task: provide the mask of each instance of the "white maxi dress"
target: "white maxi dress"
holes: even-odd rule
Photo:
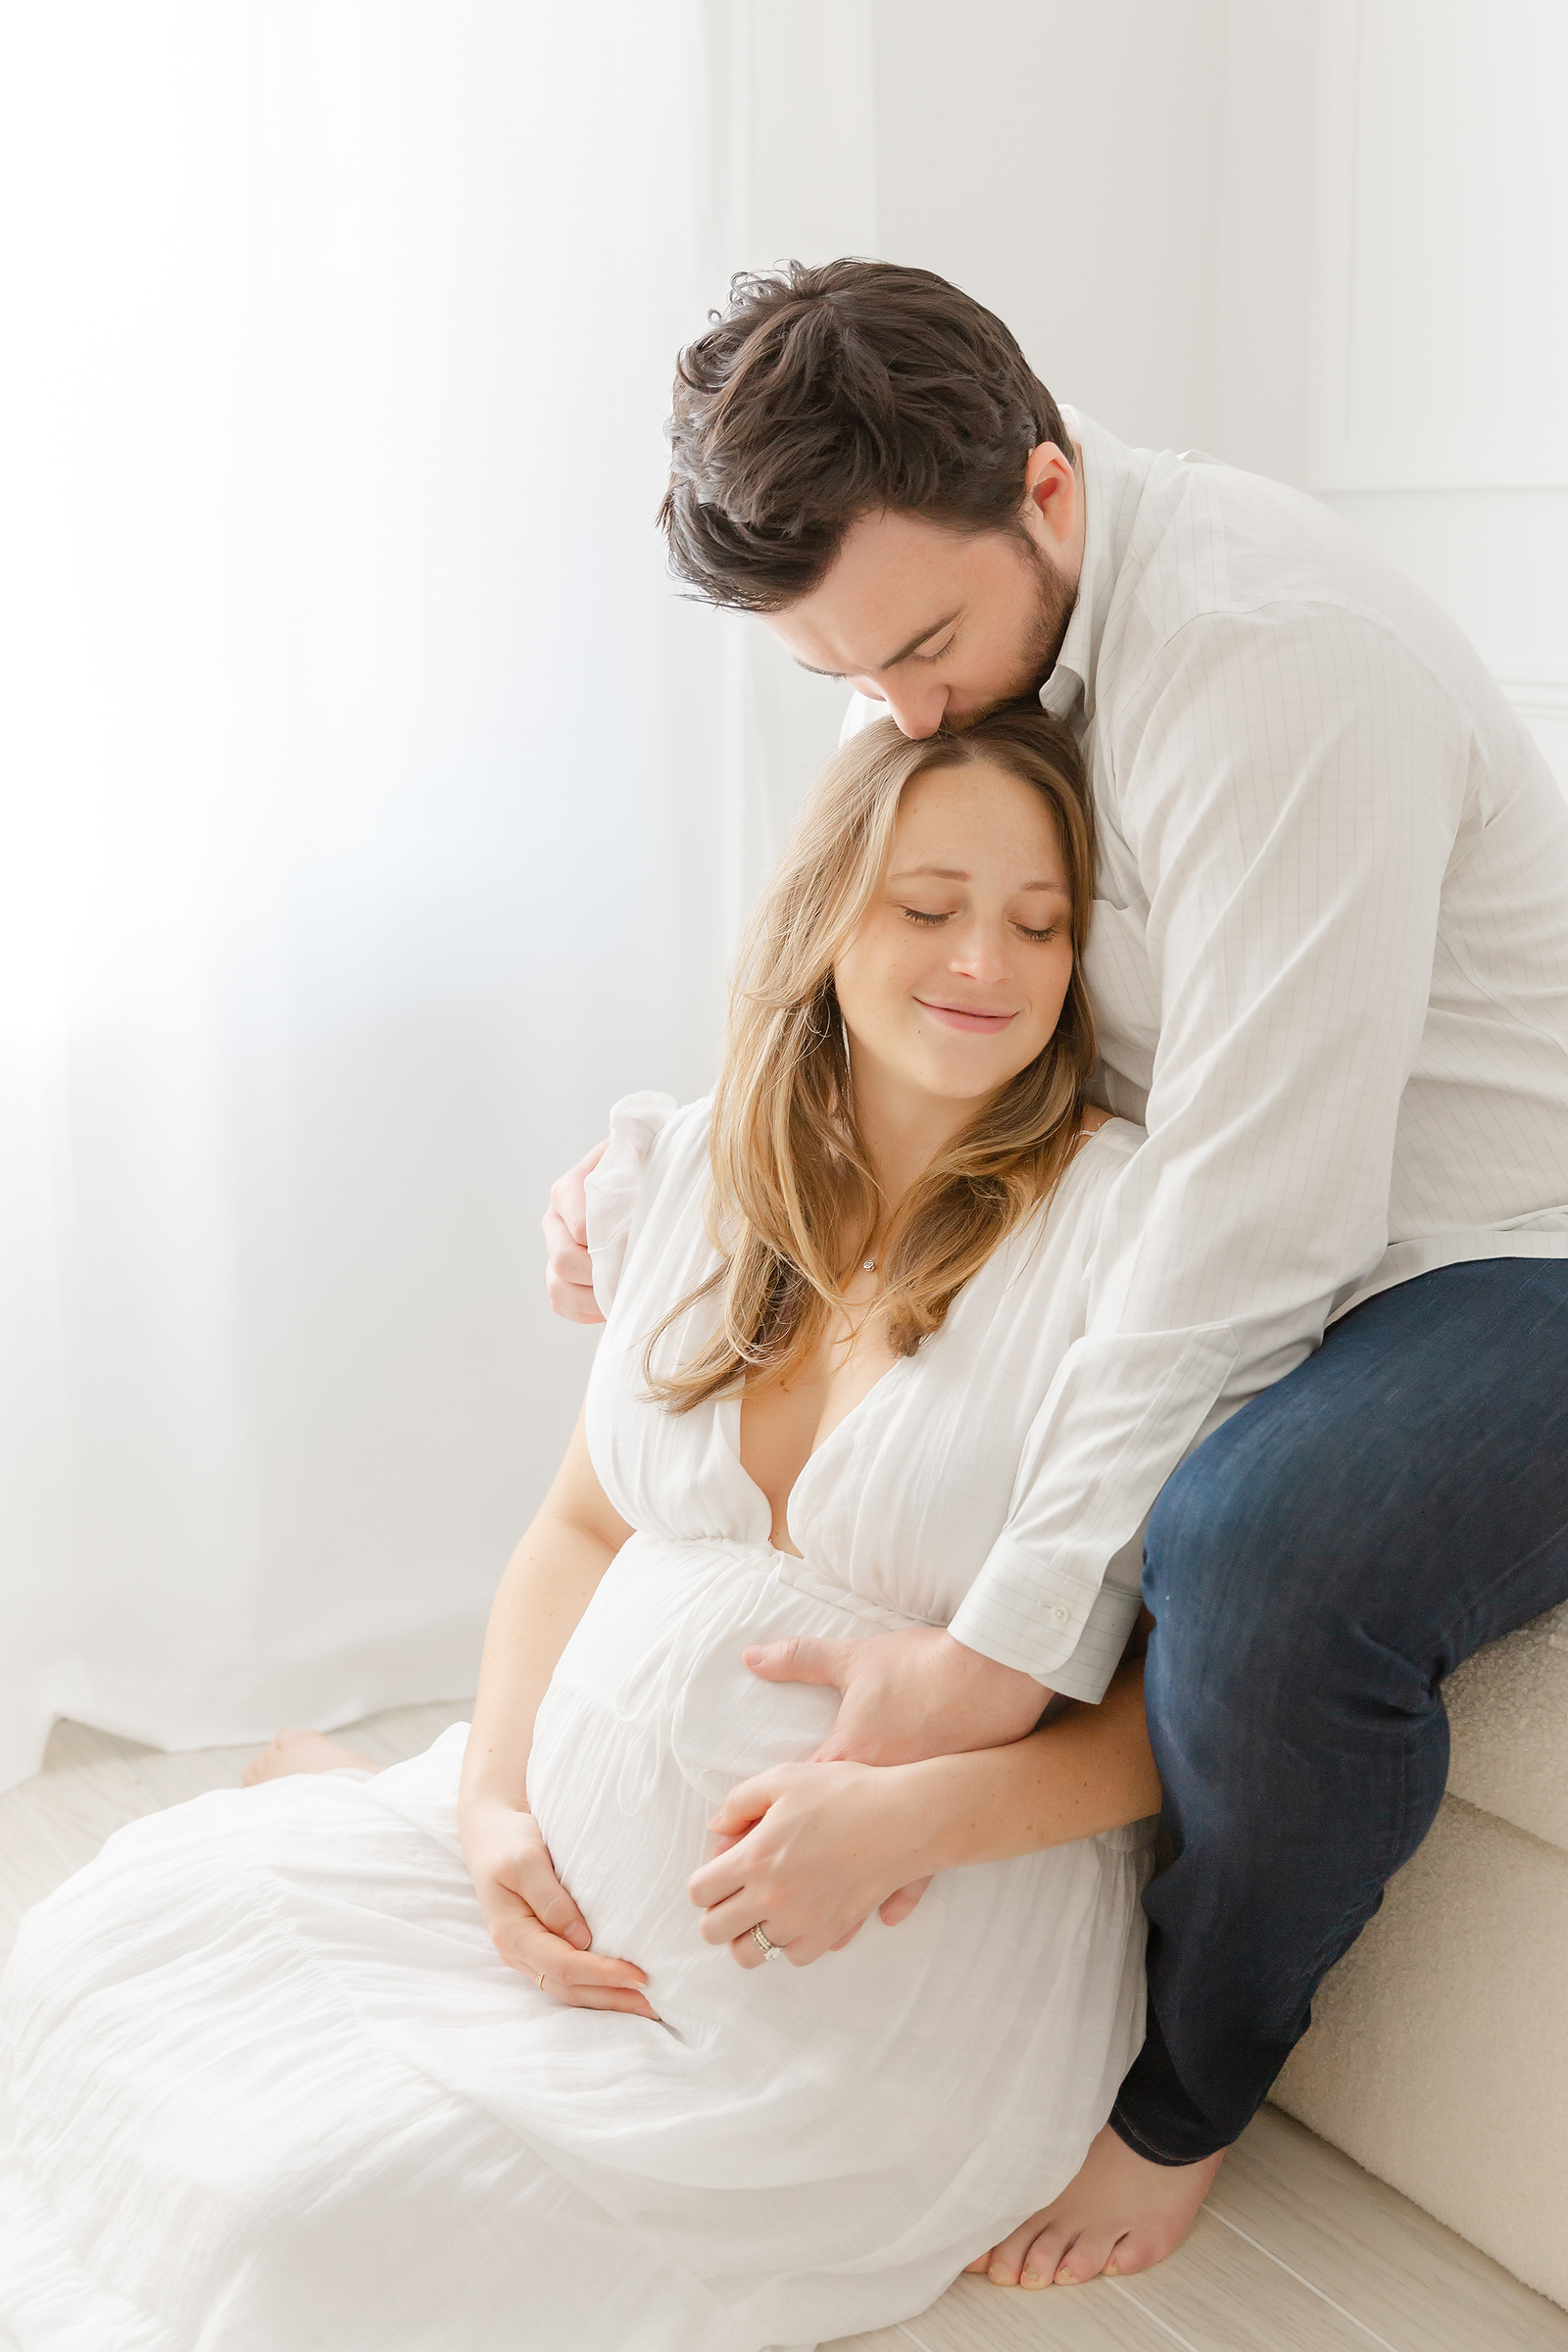
[[[464,1726],[378,1777],[345,1771],[210,1794],[127,1827],[26,1920],[0,1996],[6,2106],[0,2161],[0,2342],[11,2352],[745,2352],[808,2346],[918,2314],[970,2259],[1064,2184],[1102,2120],[1142,2035],[1143,1830],[941,1874],[909,1920],[890,1931],[873,1918],[842,1954],[746,1971],[700,1939],[685,1882],[708,1852],[713,1804],[757,1769],[808,1754],[832,1723],[834,1693],[758,1681],[740,1661],[748,1641],[946,1623],[1026,1488],[1054,1372],[1084,1324],[1101,1200],[1142,1135],[1115,1121],[1085,1142],[1049,1213],[996,1253],[913,1358],[899,1361],[810,1457],[788,1505],[799,1560],[771,1547],[769,1505],[740,1465],[736,1396],[675,1418],[643,1397],[645,1335],[714,1263],[702,1213],[708,1170],[706,1104],[670,1116],[645,1096],[621,1107],[596,1208],[601,1279],[625,1259],[588,1392],[589,1446],[609,1498],[634,1529],[566,1648],[539,1716],[528,1791],[558,1867],[605,1951],[639,1961],[662,2022],[562,2006],[500,1961],[485,1933],[455,1830]]]

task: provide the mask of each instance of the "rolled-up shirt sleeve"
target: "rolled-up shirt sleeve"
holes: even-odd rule
[[[1101,1695],[1139,1605],[1129,1555],[1161,1486],[1193,1443],[1313,1350],[1331,1314],[1384,1254],[1397,1111],[1428,1013],[1443,878],[1462,842],[1469,742],[1452,699],[1392,632],[1339,607],[1277,605],[1193,619],[1151,659],[1145,678],[1103,714],[1116,822],[1142,890],[1160,1024],[1142,1145],[1108,1193],[1091,1277],[1086,1333],[1064,1359],[1037,1422],[1008,1521],[950,1629],[964,1644],[1077,1697]]]

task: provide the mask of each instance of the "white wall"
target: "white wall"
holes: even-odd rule
[[[1000,313],[1051,388],[1133,441],[1215,447],[1218,415],[1216,318],[1221,278],[1247,266],[1220,235],[1226,171],[1224,0],[1119,0],[1115,8],[1083,9],[1060,0],[983,0],[957,23],[940,0],[746,1],[741,11],[756,71],[747,122],[745,235],[735,257],[756,266],[858,252],[937,270]],[[800,791],[835,743],[845,693],[795,671],[764,632],[752,627],[749,656],[757,762],[767,809],[752,866],[758,880]],[[1246,461],[1298,469],[1304,446],[1304,392],[1278,421],[1241,435]],[[1303,227],[1287,308],[1290,330],[1299,331],[1308,250]],[[1281,0],[1281,24],[1294,26],[1303,0]],[[1279,50],[1279,35],[1250,48]]]
[[[1568,13],[1557,0],[1323,0],[1317,136],[1310,486],[1454,612],[1529,720],[1568,787],[1568,149],[1560,120],[1568,76]]]
[[[936,269],[999,311],[1053,390],[1135,443],[1194,447],[1317,493],[1453,612],[1502,681],[1568,780],[1568,146],[1559,125],[1568,74],[1568,9],[1551,0],[1138,0],[1086,9],[1067,0],[978,0],[956,24],[941,0],[854,0],[824,44],[817,13],[747,0],[768,66],[758,81],[760,170],[774,191],[754,202],[752,259],[863,250]],[[755,658],[772,837],[837,724],[839,692],[791,675],[766,644]],[[787,159],[825,133],[853,161],[854,208],[802,208]]]
[[[1048,385],[1130,441],[1200,446],[1212,439],[1222,160],[1224,8],[1220,0],[1125,0],[1089,9],[1054,0],[987,0],[956,17],[938,0],[879,0],[875,11],[878,223],[885,257],[937,270],[1000,313]]]

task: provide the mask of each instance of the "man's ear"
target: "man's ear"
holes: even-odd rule
[[[1073,548],[1079,522],[1081,495],[1073,449],[1065,452],[1054,441],[1037,445],[1027,460],[1025,482],[1025,520],[1032,536],[1042,539],[1059,560]]]

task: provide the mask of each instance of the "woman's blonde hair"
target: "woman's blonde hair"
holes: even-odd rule
[[[1093,1019],[1080,966],[1092,906],[1094,852],[1090,799],[1075,743],[1065,727],[1035,709],[1004,709],[958,734],[909,741],[890,718],[863,728],[836,755],[804,805],[739,955],[711,1126],[710,1230],[724,1260],[651,1335],[646,1360],[651,1396],[681,1413],[746,1378],[777,1382],[812,1354],[843,1297],[844,1274],[864,1255],[884,1205],[855,1120],[846,1040],[832,975],[882,881],[902,796],[916,774],[988,762],[1039,790],[1055,820],[1071,894],[1072,977],[1056,1029],[1042,1053],[978,1112],[908,1192],[881,1250],[885,1276],[881,1302],[893,1350],[907,1356],[942,1323],[955,1297],[1011,1231],[1054,1192],[1079,1144],[1085,1088],[1097,1056]],[[655,1376],[652,1351],[662,1334],[715,1289],[722,1308],[712,1337],[675,1370]]]

